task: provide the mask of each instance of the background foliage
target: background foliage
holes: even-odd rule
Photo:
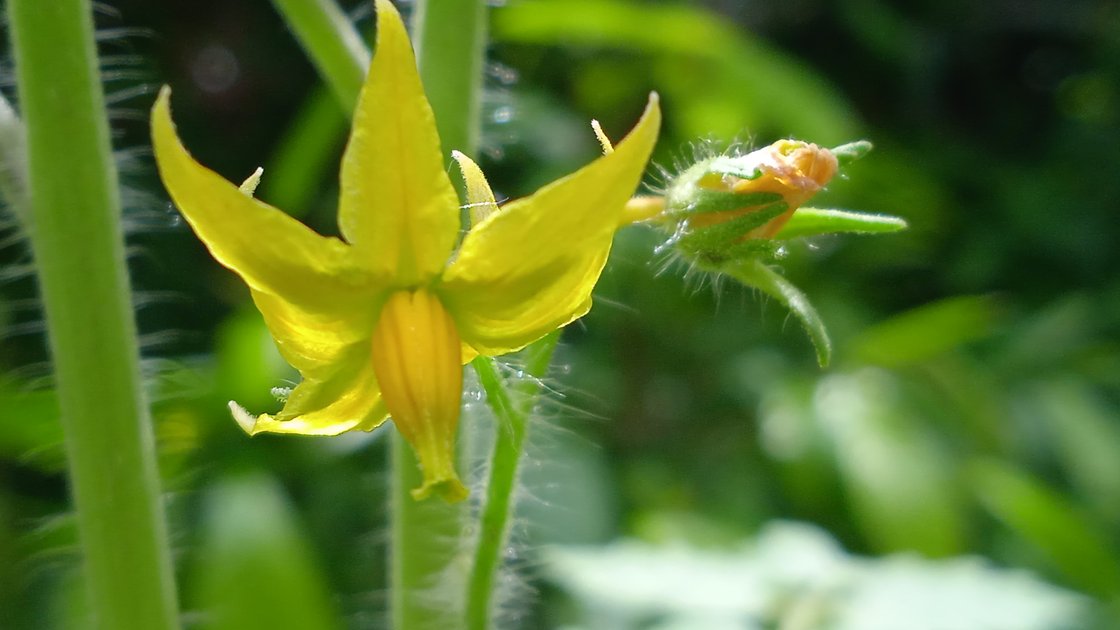
[[[973,3],[798,0],[780,3],[527,0],[494,9],[482,166],[501,195],[516,197],[592,158],[598,149],[586,121],[595,116],[616,139],[633,123],[650,89],[661,92],[667,121],[655,160],[671,173],[697,153],[790,136],[830,145],[865,137],[877,145],[814,203],[904,215],[913,227],[899,236],[826,238],[791,247],[782,267],[814,300],[837,341],[835,365],[822,372],[799,328],[775,305],[718,278],[697,277],[656,252],[660,235],[635,227],[621,232],[592,313],[566,333],[525,475],[515,573],[506,581],[507,621],[514,626],[661,627],[719,628],[794,621],[804,589],[717,618],[719,611],[647,606],[650,593],[614,597],[610,582],[586,595],[576,566],[549,545],[599,545],[630,537],[639,563],[677,557],[678,594],[719,568],[703,558],[731,559],[772,520],[799,520],[827,530],[795,538],[804,552],[830,544],[865,557],[910,552],[918,575],[942,577],[914,588],[935,601],[961,601],[936,585],[980,583],[1007,595],[1002,567],[1030,570],[1026,600],[1053,601],[1057,621],[1045,626],[1003,617],[1006,627],[1108,627],[1120,617],[1120,283],[1115,215],[1120,191],[1120,10],[1108,0]],[[378,433],[325,441],[243,436],[226,414],[226,399],[260,410],[274,404],[268,390],[294,376],[276,355],[246,293],[177,220],[154,176],[146,141],[146,111],[159,83],[173,84],[181,133],[201,161],[236,182],[264,164],[260,196],[330,233],[345,120],[268,2],[116,1],[97,17],[127,199],[137,299],[187,625],[199,628],[371,628],[384,621],[384,448]],[[9,216],[0,215],[0,504],[0,628],[82,628],[61,442],[27,252]],[[875,627],[842,625],[855,596],[826,597],[800,627]],[[591,575],[629,567],[625,557],[595,553]],[[370,7],[347,2],[366,33]],[[12,98],[7,67],[0,87]],[[758,550],[778,544],[764,534]]]

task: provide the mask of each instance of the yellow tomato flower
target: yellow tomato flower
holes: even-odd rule
[[[377,0],[377,47],[354,115],[352,132],[342,161],[338,220],[342,239],[319,235],[285,213],[252,197],[253,177],[241,189],[195,161],[179,141],[170,115],[168,87],[162,90],[152,112],[153,143],[161,178],[184,217],[214,257],[244,279],[282,355],[303,377],[277,414],[253,416],[231,401],[231,411],[250,435],[264,432],[329,436],[352,430],[372,430],[390,417],[417,454],[425,482],[412,492],[418,500],[436,491],[448,500],[461,500],[468,495],[454,468],[454,442],[461,404],[462,364],[478,354],[492,356],[514,351],[586,314],[625,203],[636,188],[658,134],[660,116],[655,94],[636,128],[612,153],[524,198],[498,208],[478,167],[462,154],[455,155],[467,181],[472,223],[457,249],[460,233],[460,203],[446,170],[431,108],[423,91],[405,26],[389,0]]]

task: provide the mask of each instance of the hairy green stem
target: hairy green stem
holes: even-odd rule
[[[524,352],[524,378],[509,388],[495,367],[493,359],[478,356],[472,363],[487,396],[487,401],[495,416],[497,426],[494,446],[490,461],[486,500],[481,514],[478,538],[468,584],[467,625],[468,630],[485,630],[490,627],[495,579],[500,567],[509,532],[509,524],[513,509],[513,498],[530,418],[540,392],[540,379],[546,374],[560,334],[556,331],[526,348]]]
[[[139,375],[139,355],[124,254],[119,191],[99,77],[89,0],[8,0],[8,16],[12,32],[21,106],[26,130],[28,227],[45,309],[84,560],[85,577],[92,603],[93,627],[109,630],[159,630],[177,628],[176,599],[160,498],[151,425]]]
[[[370,59],[370,51],[348,18],[333,0],[273,0],[273,3],[292,29],[319,72],[347,113],[353,113]]]

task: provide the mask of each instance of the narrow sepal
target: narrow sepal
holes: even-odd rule
[[[821,367],[827,367],[831,359],[832,345],[825,326],[819,315],[806,296],[795,286],[761,260],[748,260],[724,267],[723,272],[749,286],[756,288],[777,300],[790,310],[801,323],[813,344]]]
[[[865,213],[834,209],[803,207],[797,211],[773,238],[786,240],[796,238],[835,233],[877,234],[898,232],[908,228],[908,223],[903,219],[892,215]]]

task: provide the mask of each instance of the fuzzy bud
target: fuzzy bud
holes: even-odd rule
[[[798,208],[825,186],[838,171],[838,159],[830,150],[813,144],[791,140],[781,140],[745,155],[716,157],[703,160],[682,172],[666,190],[664,217],[669,220],[674,233],[670,243],[684,255],[702,264],[718,265],[726,261],[774,251],[776,247],[771,240]]]

